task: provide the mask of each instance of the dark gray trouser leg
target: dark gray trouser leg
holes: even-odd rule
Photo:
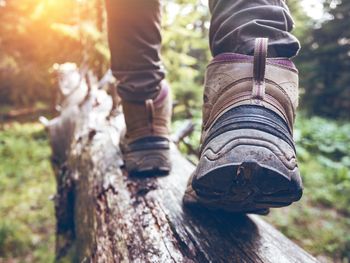
[[[118,92],[123,99],[130,101],[141,101],[156,97],[159,91],[158,85],[164,76],[159,54],[161,42],[160,27],[160,0],[106,0],[108,18],[109,40],[111,55],[112,70],[119,81]],[[233,52],[250,55],[253,53],[255,37],[269,37],[269,52],[271,57],[291,57],[297,54],[300,47],[298,41],[290,32],[293,26],[293,21],[286,5],[283,0],[208,0],[212,17],[210,32],[210,48],[214,56],[226,52]]]
[[[159,91],[158,85],[164,77],[164,73],[160,59],[160,53],[161,38],[160,29],[161,9],[159,0],[106,0],[108,22],[109,42],[111,53],[111,66],[113,73],[119,82],[118,88],[118,92],[122,99],[129,101],[142,101],[156,97]]]
[[[269,37],[269,57],[291,57],[295,56],[300,48],[299,42],[290,32],[294,24],[288,8],[283,0],[209,0],[209,5],[212,16],[210,31],[210,46],[213,56],[227,52],[232,52],[250,55],[253,53],[255,37]]]

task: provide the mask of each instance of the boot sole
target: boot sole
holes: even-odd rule
[[[123,154],[125,167],[130,175],[142,175],[146,176],[155,175],[168,175],[171,169],[170,154],[170,149],[158,149],[154,150],[149,149],[147,150],[136,151],[125,153]]]
[[[202,154],[200,161],[192,180],[192,186],[198,198],[199,202],[209,207],[226,210],[232,212],[259,213],[267,211],[267,209],[287,206],[294,202],[298,201],[302,195],[302,184],[293,149],[284,141],[268,133],[256,130],[248,129],[242,129],[221,134],[208,143]],[[217,145],[223,145],[220,149]]]

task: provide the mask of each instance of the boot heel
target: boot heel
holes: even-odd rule
[[[287,125],[277,114],[260,106],[245,105],[230,110],[220,117],[213,126],[202,146],[201,157],[196,170],[192,178],[191,186],[202,203],[206,205],[230,211],[239,212],[259,211],[273,207],[281,207],[286,206],[300,199],[302,195],[302,184],[296,159],[294,143]]]
[[[124,154],[124,159],[125,167],[128,172],[133,175],[141,174],[145,175],[152,174],[161,175],[165,175],[169,173],[171,169],[170,154],[170,149],[157,149],[155,150],[151,150],[135,151]]]
[[[275,207],[280,207],[287,206],[301,198],[302,194],[302,185],[293,148],[287,143],[278,137],[262,131],[251,129],[241,129],[226,132],[216,137],[209,142],[202,152],[202,156],[192,182],[192,186],[197,195],[201,198],[227,210],[236,212],[260,210]]]

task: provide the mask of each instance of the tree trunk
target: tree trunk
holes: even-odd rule
[[[120,167],[122,163],[122,157],[118,146],[119,138],[124,126],[124,121],[121,113],[110,119],[112,101],[106,92],[98,88],[92,83],[88,89],[83,81],[79,83],[82,88],[60,87],[66,91],[66,98],[62,106],[61,115],[47,124],[53,150],[53,163],[57,179],[56,211],[57,221],[57,236],[56,247],[57,259],[78,262],[272,262],[280,263],[287,262],[317,262],[314,258],[292,242],[258,216],[235,215],[203,209],[188,209],[183,207],[182,198],[188,178],[195,167],[182,156],[173,145],[172,154],[173,170],[169,176],[148,178],[129,177]],[[78,72],[63,72],[64,78],[69,78]],[[63,81],[62,86],[73,81]]]

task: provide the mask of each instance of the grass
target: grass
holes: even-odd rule
[[[54,237],[55,227],[53,202],[48,198],[55,193],[55,183],[49,160],[50,156],[50,150],[45,132],[41,124],[33,123],[20,124],[16,123],[9,123],[0,128],[0,239],[0,262],[52,262],[54,254]]]

